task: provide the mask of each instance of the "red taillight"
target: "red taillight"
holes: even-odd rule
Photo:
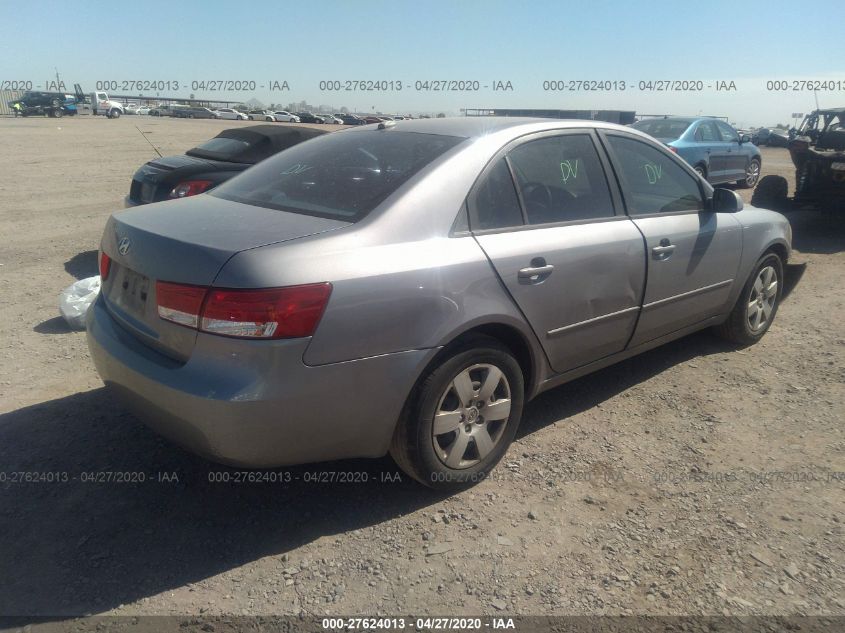
[[[213,334],[237,337],[277,339],[303,337],[312,335],[322,315],[331,292],[331,284],[325,283],[257,290],[221,289],[157,282],[157,299],[159,316],[167,320]]]
[[[198,326],[203,301],[208,290],[204,287],[183,285],[157,281],[156,286],[156,292],[158,313],[161,318],[182,325],[194,328]]]
[[[106,280],[108,277],[110,269],[111,259],[107,254],[100,250],[98,262],[99,271],[101,282]]]
[[[332,285],[324,283],[275,289],[255,290],[232,290],[210,289],[203,311],[200,329],[205,332],[230,336],[264,338],[292,338],[310,336],[315,330],[330,295]]]
[[[169,195],[170,198],[180,198],[187,197],[199,194],[207,190],[214,184],[212,181],[204,180],[192,180],[178,183],[172,190]]]

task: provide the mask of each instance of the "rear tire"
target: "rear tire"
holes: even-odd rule
[[[706,180],[707,178],[707,171],[705,166],[701,164],[696,164],[693,169],[702,177],[702,179]]]
[[[441,356],[422,378],[409,397],[394,434],[390,450],[392,456],[402,470],[427,487],[443,490],[457,490],[469,487],[483,480],[501,459],[514,439],[521,418],[524,396],[523,374],[518,363],[510,351],[495,339],[482,336],[474,336],[463,341]]]
[[[775,317],[782,296],[783,278],[783,263],[777,255],[771,252],[766,254],[758,261],[743,288],[727,320],[713,330],[722,338],[741,345],[750,345],[760,340],[769,329]]]
[[[757,185],[752,195],[751,201],[751,205],[756,207],[773,210],[780,210],[785,209],[788,205],[788,182],[783,176],[769,175],[762,178]]]
[[[57,118],[61,118],[62,117],[64,113],[62,109],[61,108],[57,108],[53,110],[53,116]]]

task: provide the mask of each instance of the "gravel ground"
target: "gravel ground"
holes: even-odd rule
[[[234,473],[190,455],[147,430],[110,397],[94,371],[82,333],[69,331],[58,316],[57,294],[76,279],[96,274],[96,251],[106,215],[120,207],[134,169],[155,154],[136,126],[166,155],[184,151],[234,122],[81,117],[75,119],[0,119],[0,293],[0,456],[4,481],[0,482],[0,614],[69,616],[80,614],[561,614],[845,614],[843,409],[845,368],[844,222],[810,213],[792,216],[796,250],[787,270],[787,293],[771,331],[758,345],[737,351],[704,331],[546,393],[527,406],[520,434],[492,479],[452,497],[428,491],[402,477],[390,458],[315,465],[289,470],[289,483],[213,483],[216,473]],[[793,176],[785,149],[763,149],[763,172]],[[316,472],[363,472],[367,483],[346,484],[310,482]],[[12,483],[13,472],[68,473],[67,482]],[[89,473],[143,473],[144,483],[90,482]]]

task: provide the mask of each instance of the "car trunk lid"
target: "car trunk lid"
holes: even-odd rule
[[[196,330],[159,319],[155,286],[157,281],[210,287],[225,263],[236,253],[265,245],[292,240],[348,226],[347,222],[320,218],[248,205],[204,195],[189,198],[160,203],[116,213],[109,218],[102,241],[102,249],[112,260],[109,274],[102,286],[106,307],[123,326],[148,345],[177,360],[184,361],[189,357],[196,339]]]

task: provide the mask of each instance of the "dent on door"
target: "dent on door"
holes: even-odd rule
[[[636,320],[645,281],[645,262],[642,237],[630,219],[554,227],[476,236],[499,276],[540,340],[555,372],[566,371],[622,350],[631,336]]]

